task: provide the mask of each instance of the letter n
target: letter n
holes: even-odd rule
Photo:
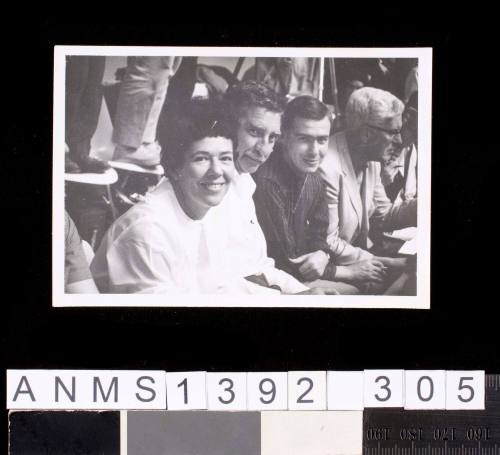
[[[75,376],[72,376],[71,393],[69,391],[58,375],[55,378],[55,402],[59,402],[59,386],[61,386],[67,396],[70,400],[71,402],[75,402],[76,395],[75,382]]]

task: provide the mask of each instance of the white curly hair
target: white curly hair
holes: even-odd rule
[[[383,126],[386,119],[402,114],[404,109],[404,103],[391,93],[383,90],[371,87],[363,87],[353,92],[348,101],[346,107],[346,125],[348,130],[355,130],[366,124],[371,124],[377,126]]]

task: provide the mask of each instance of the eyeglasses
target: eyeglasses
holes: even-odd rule
[[[368,124],[364,124],[367,126],[380,131],[384,132],[389,135],[393,137],[397,136],[401,134],[401,129],[392,129],[394,130],[387,129],[374,125]]]

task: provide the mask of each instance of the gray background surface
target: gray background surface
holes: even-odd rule
[[[128,413],[128,455],[260,455],[261,449],[260,412],[210,412],[204,411],[170,412],[138,411]]]

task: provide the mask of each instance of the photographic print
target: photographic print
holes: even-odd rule
[[[428,49],[282,48],[179,48],[56,46],[54,79],[53,306],[207,306],[429,308],[432,50]]]

